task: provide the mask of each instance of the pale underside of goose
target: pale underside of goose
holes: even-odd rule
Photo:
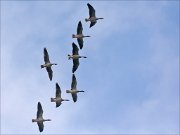
[[[68,55],[69,59],[72,59],[73,60],[73,64],[72,73],[73,73],[77,70],[79,65],[80,65],[79,60],[79,58],[88,58],[85,56],[80,56],[79,54],[79,50],[76,44],[73,42],[72,45],[72,49],[73,47],[72,51],[72,55]]]
[[[67,99],[62,99],[61,96],[61,89],[58,83],[56,83],[56,97],[55,98],[51,98],[51,102],[56,102],[56,107],[59,107],[62,103],[62,101],[70,101]]]
[[[95,9],[88,3],[87,5],[89,10],[89,18],[88,19],[86,18],[85,20],[86,22],[90,21],[90,28],[96,24],[98,22],[96,21],[100,19],[104,19],[105,18],[100,18],[96,17],[95,13]]]
[[[66,90],[66,93],[71,93],[73,101],[76,102],[77,100],[77,93],[80,92],[85,92],[81,90],[77,90],[77,81],[75,76],[73,73],[72,77],[71,90]]]
[[[75,35],[74,33],[72,36],[73,38],[77,38],[78,44],[79,44],[79,48],[82,49],[83,47],[83,41],[84,43],[83,38],[86,37],[91,37],[89,36],[84,36],[82,30],[83,32],[83,29],[81,21],[79,21],[77,28],[77,34]]]
[[[43,122],[46,121],[51,121],[51,119],[43,119],[43,110],[40,102],[38,102],[37,111],[37,118],[36,119],[32,119],[32,122],[37,122],[38,128],[39,126],[39,131],[42,132],[44,128],[44,126]]]
[[[52,80],[53,74],[53,72],[51,68],[52,65],[58,65],[56,63],[52,63],[50,62],[48,53],[46,48],[44,48],[44,60],[45,64],[41,65],[41,69],[42,68],[46,67],[46,69],[48,73],[49,79]]]

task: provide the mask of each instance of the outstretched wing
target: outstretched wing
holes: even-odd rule
[[[41,132],[43,131],[44,127],[44,126],[43,122],[39,122],[37,123],[38,125],[40,133]]]
[[[79,52],[79,50],[76,44],[73,42],[72,45],[73,50],[72,51],[73,55],[79,55],[78,50]]]
[[[82,34],[83,29],[81,21],[79,21],[77,29],[77,34]]]
[[[74,102],[78,101],[77,100],[77,93],[72,93],[72,97]]]
[[[79,64],[79,59],[73,59],[73,64],[72,73],[74,73],[77,69],[80,63]]]
[[[44,62],[46,63],[50,63],[49,56],[46,48],[44,48]]]
[[[81,50],[83,47],[83,38],[77,38],[78,43]]]
[[[46,67],[46,71],[47,70],[50,81],[52,80],[53,72],[51,68],[52,67]]]
[[[61,98],[61,90],[59,85],[58,84],[57,82],[56,84],[56,98],[59,97]]]
[[[95,9],[88,3],[87,5],[89,9],[89,16],[91,17],[95,17]]]
[[[75,75],[73,73],[72,78],[71,89],[76,89],[77,83]]]
[[[95,25],[97,21],[93,22],[90,23],[90,28]]]
[[[42,116],[43,114],[43,110],[40,102],[38,102],[37,109],[37,119],[40,118],[44,117]]]

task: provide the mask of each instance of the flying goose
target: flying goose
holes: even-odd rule
[[[77,100],[77,93],[80,92],[85,92],[82,90],[77,90],[77,83],[75,75],[73,73],[72,77],[71,90],[66,90],[66,93],[71,93],[72,95],[73,101],[76,102]]]
[[[83,30],[82,24],[81,21],[79,21],[77,29],[77,34],[75,35],[76,34],[72,34],[72,38],[77,38],[78,43],[81,50],[83,47],[83,38],[86,37],[91,37],[89,36],[84,36],[82,32]]]
[[[79,50],[76,44],[73,42],[72,45],[73,50],[72,51],[72,55],[68,54],[68,58],[69,60],[72,59],[73,60],[73,64],[72,73],[74,73],[77,69],[80,63],[79,62],[79,58],[88,58],[85,56],[80,56],[78,52]]]
[[[45,64],[41,65],[41,69],[42,68],[46,67],[46,69],[48,73],[49,79],[52,80],[53,72],[51,68],[52,65],[58,65],[56,63],[52,63],[50,62],[48,53],[46,48],[44,48],[44,60]]]
[[[97,20],[101,19],[105,19],[104,18],[100,18],[96,17],[95,13],[95,9],[88,3],[87,5],[89,9],[89,18],[86,18],[85,20],[86,22],[90,21],[90,28],[96,24]]]
[[[51,102],[56,102],[56,107],[59,107],[62,103],[62,101],[70,101],[67,99],[62,99],[61,96],[61,90],[59,85],[58,84],[57,82],[56,84],[56,97],[55,98],[51,98]]]
[[[40,132],[42,132],[44,128],[44,126],[43,122],[46,121],[51,121],[51,119],[43,119],[43,110],[40,102],[38,102],[37,111],[37,118],[36,119],[32,119],[32,122],[37,122],[39,129]]]

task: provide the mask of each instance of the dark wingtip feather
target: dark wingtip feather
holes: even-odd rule
[[[76,45],[73,41],[72,45]]]
[[[73,99],[74,103],[78,100]]]
[[[44,47],[44,51],[46,48],[47,47]]]

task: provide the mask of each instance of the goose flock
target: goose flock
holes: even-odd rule
[[[77,30],[77,34],[72,34],[72,38],[77,38],[77,40],[79,47],[73,42],[72,45],[72,55],[68,54],[68,59],[73,61],[72,74],[72,78],[71,89],[67,90],[66,89],[66,93],[70,93],[72,95],[72,99],[75,103],[77,100],[77,93],[81,92],[85,92],[82,90],[78,90],[77,87],[77,82],[74,72],[78,69],[79,65],[79,59],[82,58],[86,58],[88,57],[79,55],[79,48],[82,49],[84,45],[83,42],[83,38],[87,37],[91,37],[87,35],[83,35],[83,29],[81,21],[78,22]],[[42,106],[40,102],[38,102],[37,107],[37,117],[36,119],[32,119],[32,122],[36,122],[39,128],[39,131],[42,132],[44,128],[44,126],[43,122],[47,121],[51,121],[51,119],[44,119],[43,116],[43,111]],[[53,75],[52,65],[57,65],[57,63],[51,63],[50,61],[48,52],[46,48],[44,48],[44,62],[45,62],[42,66],[41,64],[41,68],[46,68],[50,81],[52,81]],[[61,105],[63,101],[71,101],[68,99],[63,99],[61,96],[62,91],[58,83],[56,81],[56,87],[55,96],[54,98],[50,98],[50,101],[56,103],[56,108],[60,106]],[[95,13],[95,9],[88,3],[87,4],[89,11],[89,18],[87,18],[86,17],[85,22],[90,22],[90,28],[96,24],[98,19],[105,19],[96,17]]]

